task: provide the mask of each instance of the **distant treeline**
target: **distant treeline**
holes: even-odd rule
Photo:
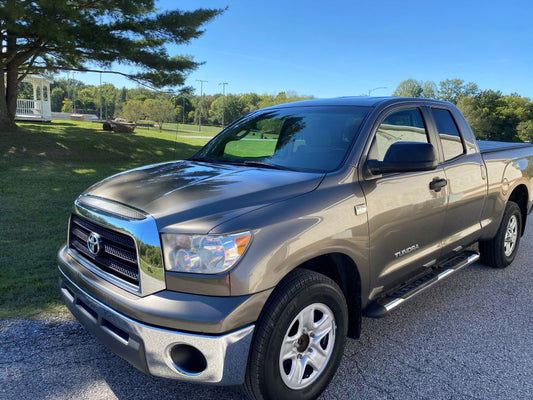
[[[77,80],[63,80],[55,80],[51,86],[51,105],[52,111],[91,113],[100,116],[104,119],[116,117],[121,117],[136,121],[147,119],[157,122],[170,122],[199,123],[200,117],[202,124],[219,126],[226,125],[236,119],[252,111],[269,106],[313,98],[313,96],[302,96],[292,92],[281,92],[276,95],[249,93],[236,95],[231,93],[225,96],[221,94],[198,96],[191,90],[174,95],[142,88],[129,89],[116,87],[108,83],[99,86],[87,85]],[[22,83],[19,90],[19,98],[32,98],[32,93],[31,85]]]
[[[531,99],[515,93],[508,95],[503,95],[501,91],[489,90],[481,90],[477,84],[471,82],[467,83],[460,79],[448,79],[436,84],[430,81],[423,82],[412,79],[407,79],[401,83],[394,92],[392,96],[436,98],[456,104],[465,116],[478,139],[509,141],[533,141],[533,103]]]
[[[274,105],[313,98],[313,96],[302,96],[292,92],[281,92],[276,95],[251,93],[239,94],[197,96],[192,89],[175,94],[165,93],[142,88],[129,89],[116,87],[108,83],[99,86],[87,85],[80,81],[63,79],[54,81],[51,87],[51,99],[52,111],[93,113],[105,119],[116,117],[121,117],[135,121],[148,119],[157,123],[161,128],[164,122],[201,123],[207,125],[226,125],[238,118],[254,110]],[[447,79],[437,84],[433,82],[408,79],[399,84],[392,96],[435,98],[448,101],[457,105],[469,122],[477,138],[481,139],[511,141],[533,141],[533,102],[528,98],[514,93],[507,96],[496,90],[481,90],[477,84],[459,79]],[[19,98],[32,97],[31,85],[22,83],[20,89]]]

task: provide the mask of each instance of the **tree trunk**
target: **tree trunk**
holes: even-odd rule
[[[16,113],[17,104],[18,86],[18,65],[8,65],[7,74],[6,97],[7,109],[10,117],[14,120]]]
[[[4,130],[16,130],[16,125],[14,121],[16,112],[18,87],[18,69],[19,65],[12,61],[7,62],[9,63],[3,65],[0,87],[0,94],[2,98],[0,100],[0,129]],[[16,36],[8,31],[7,34],[6,44],[7,54],[11,54],[16,51]]]
[[[9,111],[9,107],[8,106],[6,89],[5,80],[4,76],[0,76],[0,131],[14,131],[17,127],[14,121],[14,112],[12,115]],[[16,109],[16,94],[15,96],[15,111]]]

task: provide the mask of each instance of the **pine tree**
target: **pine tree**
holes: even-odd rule
[[[184,44],[204,33],[202,26],[225,10],[217,9],[198,9],[194,11],[157,11],[153,0],[35,0],[0,0],[0,26],[1,44],[0,65],[4,79],[0,79],[0,129],[14,129],[18,84],[28,73],[45,70],[52,71],[64,69],[87,71],[91,63],[109,71],[113,63],[135,65],[138,72],[126,74],[129,78],[158,87],[183,85],[187,73],[195,69],[199,64],[190,57],[169,55],[166,44]]]

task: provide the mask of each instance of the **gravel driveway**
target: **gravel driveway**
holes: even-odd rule
[[[363,336],[359,341],[348,340],[341,367],[322,399],[533,399],[533,218],[531,218],[517,258],[509,269],[495,270],[476,264],[462,271],[399,309],[386,319],[363,319]],[[0,399],[119,399],[123,400],[152,399],[242,399],[240,392],[227,388],[193,385],[146,376],[109,352],[86,332],[77,322],[61,319],[36,321],[16,320],[0,321]]]

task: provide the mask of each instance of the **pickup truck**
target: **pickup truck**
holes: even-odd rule
[[[58,253],[61,297],[75,317],[110,349],[147,374],[192,382],[243,386],[248,397],[256,399],[315,399],[331,381],[341,360],[346,339],[360,337],[362,317],[381,317],[415,296],[477,260],[495,268],[506,268],[515,258],[533,202],[533,146],[523,143],[477,142],[465,118],[453,104],[426,99],[351,97],[297,102],[256,111],[231,124],[189,159],[138,168],[112,176],[92,186],[76,199],[69,222],[68,242]]]

